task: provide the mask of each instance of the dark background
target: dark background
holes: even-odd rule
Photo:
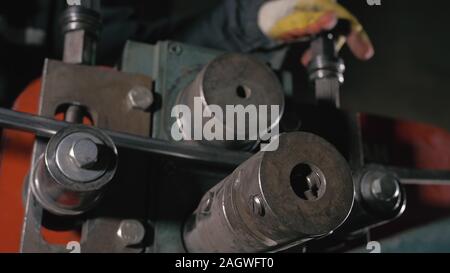
[[[342,53],[347,65],[346,81],[344,86],[343,99],[344,107],[348,109],[426,122],[450,129],[450,68],[449,57],[450,40],[448,36],[449,4],[443,0],[426,1],[420,0],[381,0],[381,6],[369,6],[365,0],[340,1],[358,16],[363,23],[372,39],[376,49],[375,57],[369,62],[356,61],[346,49]],[[10,106],[15,98],[28,83],[40,75],[44,57],[59,58],[61,41],[57,31],[58,25],[57,15],[63,1],[47,0],[35,1],[3,1],[0,5],[0,106]],[[99,53],[99,64],[113,64],[120,55],[123,42],[132,33],[146,32],[145,21],[158,20],[163,27],[154,36],[149,38],[149,42],[170,37],[175,22],[187,21],[190,16],[208,9],[213,4],[212,0],[178,1],[103,1],[109,7],[108,12],[113,15],[105,23],[112,26],[105,29]],[[16,39],[9,29],[5,35],[5,21],[9,27],[18,30],[30,25],[46,30],[47,34],[44,45],[26,46]],[[161,14],[170,14],[162,19]],[[178,18],[168,22],[167,18]],[[134,22],[141,21],[139,25]]]
[[[358,62],[345,51],[344,54],[347,66],[346,81],[344,92],[346,107],[351,109],[426,122],[450,129],[450,54],[449,19],[450,7],[447,1],[438,0],[432,1],[410,0],[382,0],[382,6],[368,6],[364,0],[345,1],[348,7],[355,12],[364,24],[376,48],[376,53],[373,59],[366,63]]]

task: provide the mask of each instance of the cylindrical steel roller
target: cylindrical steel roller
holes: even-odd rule
[[[187,251],[192,252],[252,252],[275,251],[290,245],[303,243],[309,240],[330,234],[345,221],[352,207],[354,196],[354,188],[350,170],[346,161],[333,146],[318,136],[308,133],[297,132],[279,135],[279,148],[272,152],[259,152],[239,167],[229,176],[214,187],[204,196],[196,210],[186,223],[184,229],[184,240]]]
[[[205,66],[195,79],[180,95],[177,100],[177,105],[187,105],[192,113],[200,111],[209,115],[196,123],[193,116],[189,119],[182,117],[178,119],[184,139],[194,139],[194,131],[202,131],[205,125],[211,120],[220,126],[223,132],[222,139],[198,141],[205,145],[211,145],[234,149],[240,149],[253,146],[259,139],[261,135],[249,130],[251,126],[259,124],[262,115],[267,115],[267,123],[258,127],[259,132],[266,132],[276,127],[280,121],[284,108],[284,96],[281,84],[274,73],[263,63],[256,59],[246,55],[231,53],[227,53],[218,57]],[[247,116],[245,120],[245,130],[237,126],[238,115],[231,113],[231,119],[226,119],[231,111],[226,107],[234,107],[238,105],[249,111],[256,108],[258,115],[253,121]],[[211,105],[218,106],[224,116],[217,115]],[[276,106],[278,110],[275,115],[271,112]],[[196,98],[198,103],[194,102]],[[203,107],[203,111],[199,107]],[[226,122],[231,120],[234,122]]]
[[[54,214],[59,215],[75,215],[83,213],[94,206],[99,200],[106,185],[111,181],[115,174],[117,167],[117,150],[113,142],[107,135],[96,129],[85,127],[80,125],[76,125],[62,130],[51,139],[48,144],[44,155],[37,162],[32,173],[31,187],[33,194],[42,207]]]

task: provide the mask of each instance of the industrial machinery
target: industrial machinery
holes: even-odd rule
[[[3,135],[2,162],[0,173],[0,208],[8,204],[18,213],[1,215],[9,220],[9,228],[1,227],[0,250],[28,252],[72,252],[77,244],[79,252],[125,252],[129,253],[194,252],[213,252],[340,251],[349,249],[351,239],[365,238],[370,228],[391,222],[402,215],[406,206],[405,183],[438,182],[449,180],[449,172],[406,169],[368,159],[364,138],[371,117],[340,110],[340,90],[346,67],[335,51],[335,31],[312,37],[313,60],[307,69],[315,100],[294,102],[291,91],[296,88],[288,71],[274,71],[262,60],[250,55],[223,52],[165,40],[152,45],[129,41],[117,68],[95,67],[96,45],[101,27],[100,15],[94,6],[73,5],[67,8],[60,23],[65,34],[63,61],[46,59],[42,78],[31,85],[18,100],[15,110],[0,109],[0,125],[4,128]],[[240,123],[237,111],[231,115],[232,125],[225,121],[227,107],[238,105],[245,109],[243,128],[258,124],[260,135],[234,130]],[[197,101],[201,107],[200,118],[172,112],[181,105],[195,111]],[[214,124],[216,139],[196,135],[197,131],[204,132],[208,124]],[[262,123],[247,116],[252,106],[259,110],[259,116],[271,116]],[[31,108],[21,107],[21,101],[33,101]],[[23,164],[28,168],[16,169],[10,164]],[[14,194],[4,197],[5,187]],[[273,114],[266,106],[277,106]]]

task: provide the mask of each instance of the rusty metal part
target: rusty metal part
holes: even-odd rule
[[[137,86],[144,86],[151,89],[152,85],[152,79],[146,76],[122,73],[110,68],[105,68],[66,64],[58,61],[51,60],[47,60],[44,69],[44,76],[43,95],[46,99],[41,102],[41,116],[53,117],[66,106],[75,104],[84,107],[87,111],[93,122],[96,127],[108,129],[113,128],[117,131],[125,131],[128,133],[143,136],[149,136],[150,132],[151,117],[151,113],[135,109],[129,107],[127,98],[129,90]]]
[[[305,242],[309,240],[330,234],[345,221],[352,207],[354,191],[350,169],[346,161],[333,146],[321,138],[312,134],[299,132],[280,135],[278,149],[273,152],[260,152],[237,168],[233,173],[213,188],[205,195],[197,209],[184,226],[184,241],[186,249],[190,252],[251,252],[274,251]]]
[[[266,110],[259,112],[258,117],[265,114],[268,118],[264,128],[259,128],[261,132],[268,132],[279,124],[284,108],[284,96],[282,87],[275,75],[266,65],[258,60],[246,55],[231,53],[227,53],[218,57],[205,66],[192,83],[178,97],[177,104],[187,105],[193,114],[197,109],[193,98],[200,98],[205,113],[210,113],[210,118],[203,118],[202,124],[196,124],[193,117],[189,119],[182,117],[178,120],[184,137],[188,134],[183,128],[190,128],[188,137],[193,139],[194,130],[203,130],[205,124],[212,120],[222,128],[223,134],[223,140],[201,141],[203,145],[211,145],[235,149],[247,148],[252,146],[258,141],[258,136],[249,134],[249,124],[257,124],[258,120],[251,121],[245,117],[245,132],[239,129],[236,125],[237,114],[233,115],[233,124],[226,124],[226,107],[241,105],[245,107],[254,107],[258,111],[260,106],[267,106]],[[223,116],[216,116],[211,105],[217,105],[222,110]],[[271,118],[270,106],[278,106],[279,110],[275,118]],[[240,140],[239,135],[245,140]]]
[[[39,159],[33,171],[31,182],[31,189],[38,202],[48,211],[57,215],[77,215],[85,212],[94,206],[100,199],[102,191],[114,176],[117,168],[117,150],[111,139],[105,134],[98,130],[81,126],[74,126],[61,131],[50,140],[46,149],[45,156]],[[80,166],[76,163],[89,159],[93,162],[91,154],[93,150],[90,146],[84,147],[87,143],[92,143],[98,150],[95,155],[95,162],[89,166],[86,165]]]
[[[146,232],[146,229],[140,221],[133,219],[123,219],[96,218],[85,222],[83,227],[81,239],[81,253],[139,253],[143,251],[141,244]]]

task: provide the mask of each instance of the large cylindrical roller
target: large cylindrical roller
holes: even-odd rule
[[[184,139],[196,140],[205,145],[211,145],[231,149],[240,149],[252,147],[258,141],[279,124],[284,108],[284,96],[282,87],[276,76],[267,65],[252,57],[245,55],[233,53],[227,53],[218,57],[205,66],[195,79],[178,97],[177,104],[188,106],[193,115],[188,117],[184,116],[179,118],[178,122]],[[215,122],[215,130],[220,129],[222,139],[206,139],[203,134],[201,139],[196,139],[194,132],[202,132],[208,122]],[[204,117],[200,121],[196,120],[195,111]],[[236,106],[241,107],[237,113],[233,112]],[[224,115],[218,115],[214,108],[218,109]],[[258,126],[258,131],[252,130],[252,126]],[[254,109],[258,115],[253,115]]]
[[[229,176],[214,187],[204,196],[196,210],[186,223],[184,229],[184,240],[187,251],[192,252],[253,252],[274,251],[293,244],[297,244],[330,234],[345,221],[352,207],[354,196],[354,188],[350,170],[346,161],[333,146],[318,136],[308,133],[297,132],[279,135],[279,148],[272,152],[259,152],[239,167]]]

